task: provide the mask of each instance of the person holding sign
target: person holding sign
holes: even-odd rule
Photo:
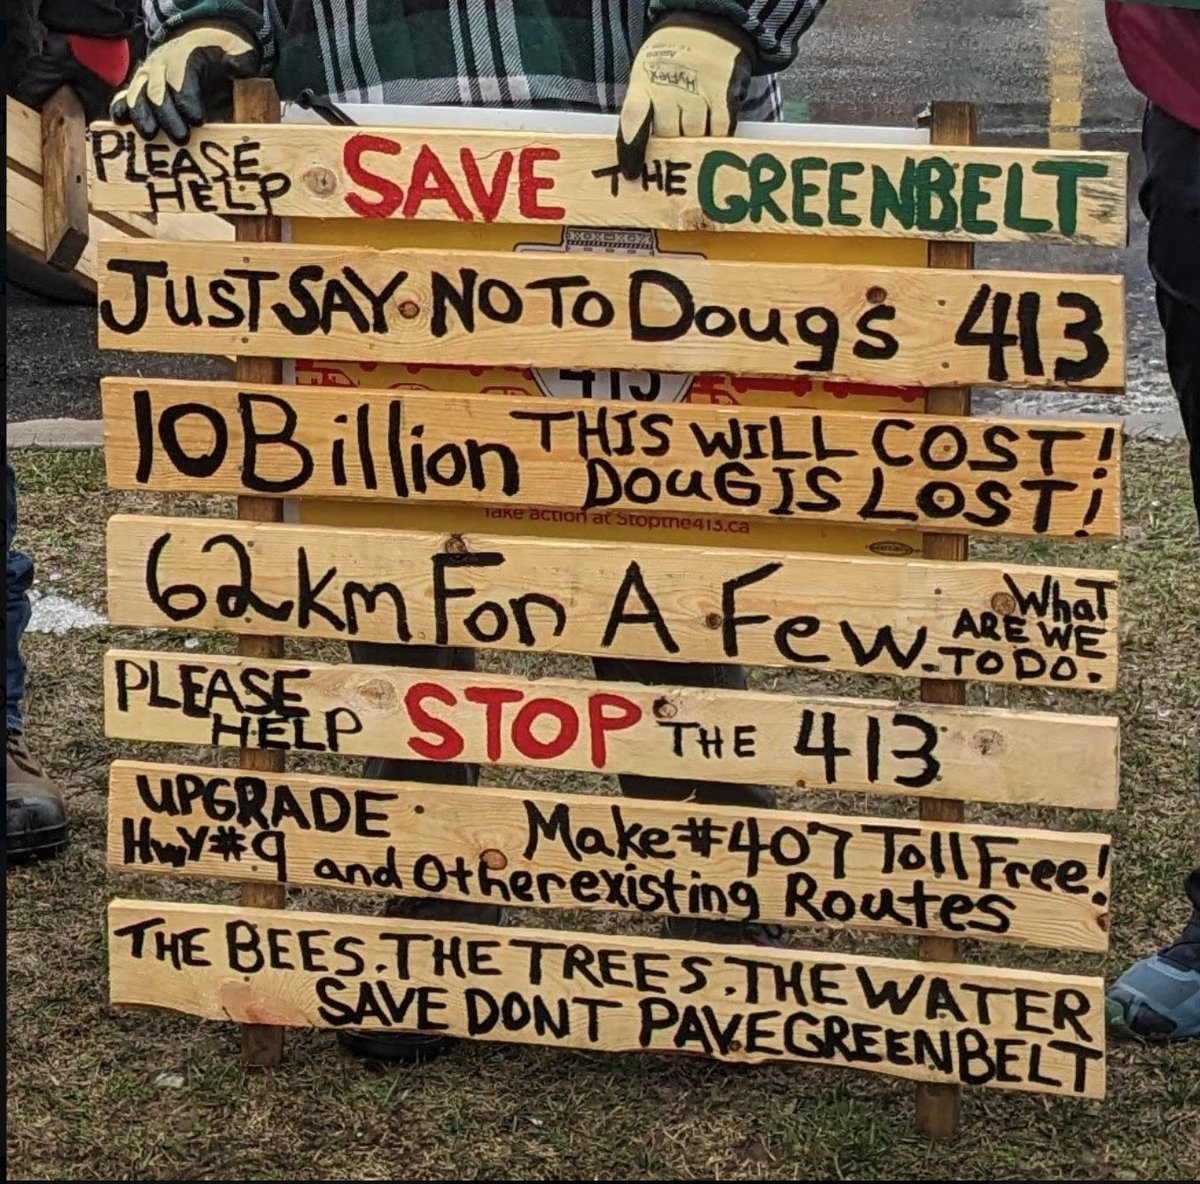
[[[89,121],[103,117],[115,88],[125,82],[131,59],[131,40],[134,34],[137,0],[6,0],[5,76],[8,93],[25,105],[38,111],[63,84],[74,90]]]
[[[131,124],[147,139],[161,131],[182,145],[194,128],[228,110],[229,79],[270,73],[284,99],[308,90],[333,101],[611,111],[620,109],[617,154],[627,178],[639,176],[650,134],[663,137],[731,134],[740,116],[761,121],[780,118],[781,96],[774,73],[794,60],[798,43],[827,0],[657,0],[619,5],[613,0],[540,0],[505,7],[475,0],[463,4],[361,0],[352,17],[344,8],[300,0],[266,4],[249,0],[147,0],[147,29],[153,49],[112,104],[112,119]]]
[[[1190,451],[1190,467],[1197,512],[1200,516],[1200,0],[1181,0],[1150,4],[1125,0],[1106,4],[1109,27],[1128,78],[1148,99],[1143,128],[1147,175],[1139,196],[1149,223],[1149,266],[1156,283],[1157,305],[1165,336],[1167,368],[1179,402]],[[1171,1040],[1200,1038],[1200,866],[1190,873],[1185,886],[1194,914],[1176,943],[1128,968],[1109,988],[1107,1006],[1110,1027],[1118,1035]]]
[[[649,137],[729,135],[739,119],[779,119],[782,101],[775,73],[795,59],[798,43],[826,0],[661,0],[619,5],[612,0],[531,0],[519,5],[363,0],[352,9],[300,0],[265,5],[244,0],[148,0],[148,32],[153,49],[112,104],[112,118],[151,138],[161,130],[178,143],[227,108],[231,78],[271,74],[285,99],[307,90],[327,101],[620,111],[616,150],[620,170],[631,180],[642,176]],[[598,678],[715,688],[745,688],[745,672],[737,667],[603,658],[593,661]],[[619,779],[626,796],[768,807],[775,801],[765,787],[627,775]],[[465,671],[475,668],[472,649],[351,643],[355,662]],[[428,1059],[450,1043],[432,1035],[339,1032],[339,1039],[353,1051],[386,1059]],[[420,760],[370,760],[367,776],[463,785],[478,782],[477,766]],[[388,913],[426,919],[498,924],[500,907],[417,898],[399,898]],[[667,923],[672,936],[743,942],[777,943],[777,934],[765,926],[678,918]],[[629,619],[646,621],[650,606],[634,590],[627,599]]]
[[[37,111],[64,85],[74,90],[89,120],[101,117],[115,88],[125,80],[130,64],[130,39],[134,31],[135,0],[6,0],[5,76],[7,93]],[[23,700],[27,675],[20,642],[30,619],[31,607],[28,593],[34,579],[32,558],[14,548],[17,519],[17,491],[15,473],[6,457],[6,853],[9,858],[22,859],[57,855],[67,841],[67,817],[62,791],[30,751],[24,735]]]

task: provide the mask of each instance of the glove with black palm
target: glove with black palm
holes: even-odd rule
[[[632,181],[640,178],[649,137],[724,136],[733,132],[749,86],[753,63],[753,44],[748,35],[727,19],[696,13],[678,13],[667,16],[655,25],[636,55],[620,116],[617,144],[618,161],[623,174]]]
[[[257,45],[247,33],[229,24],[185,25],[152,51],[134,72],[128,85],[112,99],[111,116],[116,123],[131,123],[142,136],[150,139],[161,130],[178,144],[185,144],[193,128],[208,121],[220,108],[228,104],[232,79],[256,76],[261,61]]]

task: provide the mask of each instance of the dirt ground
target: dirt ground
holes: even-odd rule
[[[1086,1103],[995,1091],[967,1091],[961,1139],[933,1147],[913,1131],[911,1086],[884,1077],[796,1065],[745,1069],[696,1060],[618,1056],[466,1042],[437,1062],[416,1069],[383,1067],[347,1058],[328,1032],[289,1033],[281,1070],[242,1069],[237,1028],[157,1011],[116,1012],[107,1004],[104,908],[113,895],[232,902],[235,889],[202,881],[116,876],[105,867],[103,834],[107,764],[120,755],[212,763],[211,752],[118,743],[103,738],[100,657],[108,647],[228,649],[228,638],[101,628],[29,637],[29,732],[33,749],[66,785],[74,833],[64,857],[8,875],[8,1175],[18,1179],[374,1179],[947,1178],[1194,1179],[1200,1158],[1200,1047],[1111,1046],[1108,1100]],[[1195,782],[1195,746],[1200,707],[1200,561],[1181,445],[1142,441],[1127,447],[1126,536],[1114,544],[985,543],[974,555],[1120,569],[1123,580],[1122,688],[1110,697],[976,687],[972,699],[991,704],[1119,714],[1123,723],[1122,801],[1117,815],[971,807],[971,819],[1115,833],[1115,894],[1111,952],[1104,957],[971,945],[970,961],[1110,976],[1173,936],[1184,920],[1181,877],[1196,862],[1200,817]],[[107,492],[98,453],[17,453],[23,548],[34,555],[44,587],[104,611],[103,524],[114,511],[228,514],[228,505]],[[511,922],[654,933],[648,922],[616,915],[512,913]],[[815,684],[832,693],[888,693],[880,682],[756,672],[754,686],[791,691]],[[490,655],[486,668],[575,674],[586,668],[573,660]],[[855,813],[887,811],[885,799],[807,795],[804,807]],[[612,788],[582,775],[539,773],[521,783],[591,792]],[[909,956],[912,942],[858,938],[837,940],[837,948]],[[296,901],[317,908],[372,910],[378,901],[311,893]],[[340,658],[338,646],[289,646],[289,655]],[[512,772],[489,771],[490,784],[516,780]],[[819,944],[801,930],[794,944]]]

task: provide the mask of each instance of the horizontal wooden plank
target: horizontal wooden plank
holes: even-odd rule
[[[628,182],[617,172],[612,138],[589,134],[544,134],[379,127],[213,125],[197,130],[184,149],[162,137],[150,144],[126,129],[96,124],[92,129],[90,171],[95,201],[107,209],[140,211],[197,210],[329,218],[349,217],[641,227],[842,235],[908,236],[979,241],[1056,241],[1122,246],[1126,241],[1126,156],[1120,153],[1068,152],[1041,149],[924,147],[707,139],[651,140],[641,181]]]
[[[157,1006],[208,1019],[302,1027],[432,1031],[452,1036],[613,1052],[690,1052],[733,1062],[797,1061],[844,1065],[897,1077],[1095,1098],[1104,1096],[1105,1041],[1102,979],[1047,973],[633,937],[154,901],[117,900],[108,909],[110,997],[113,1004]]]
[[[6,125],[5,148],[6,162],[10,168],[15,166],[40,179],[42,172],[41,124],[39,112],[21,103],[10,96],[6,96]],[[89,178],[91,168],[89,161]]]
[[[535,908],[581,908],[822,928],[931,934],[1098,952],[1108,948],[1110,836],[998,827],[919,824],[903,819],[766,811],[481,787],[458,787],[116,761],[110,774],[108,860],[118,870],[319,887],[341,887]]]
[[[450,672],[371,665],[331,665],[210,655],[113,650],[105,655],[105,734],[132,740],[252,747],[413,760],[453,760],[613,774],[638,773],[685,779],[1099,809],[1116,808],[1119,764],[1119,721],[1115,718],[738,691]],[[563,734],[535,735],[532,725],[553,728],[555,716],[565,720]],[[1045,776],[1046,768],[1071,768],[1071,778]]]
[[[236,384],[108,378],[102,380],[107,474],[113,488],[209,493],[351,498],[400,502],[564,507],[586,513],[613,508],[687,513],[702,509],[727,515],[1068,537],[1115,536],[1120,530],[1120,424],[948,419],[919,415],[694,407],[620,408],[584,400],[565,407],[557,400],[435,392],[364,390],[340,400],[317,388],[285,386],[247,388]]]
[[[916,556],[922,551],[920,531],[883,525],[863,528],[783,519],[737,517],[698,512],[672,514],[614,510],[585,513],[541,507],[480,506],[428,503],[423,505],[307,498],[298,499],[298,519],[312,524],[425,530],[440,533],[482,532],[666,543],[702,541],[708,546],[811,551],[848,554]],[[295,362],[296,382],[305,385],[456,391],[520,397],[588,397],[586,391],[606,400],[614,388],[627,409],[632,387],[645,394],[670,394],[670,403],[711,404],[729,410],[745,406],[919,413],[924,406],[921,388],[879,388],[862,385],[826,387],[819,379],[686,375],[669,390],[656,374],[616,371],[537,371],[508,368],[466,368],[350,363]],[[791,239],[787,243],[822,241]]]
[[[938,272],[922,268],[843,267],[523,252],[386,251],[307,244],[238,244],[226,251],[206,245],[116,242],[100,247],[100,347],[182,353],[231,353],[289,358],[605,368],[618,358],[626,367],[657,371],[792,374],[892,385],[970,385],[1117,390],[1124,386],[1124,285],[1121,277],[989,272]]]
[[[1115,685],[1117,666],[1117,573],[988,563],[959,564],[661,546],[362,530],[209,520],[114,516],[108,526],[108,606],[112,623],[252,633],[775,666],[945,679],[962,677],[1100,691]]]

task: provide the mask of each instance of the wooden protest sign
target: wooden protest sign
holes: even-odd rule
[[[319,887],[343,887],[521,907],[598,909],[818,927],[950,935],[1101,952],[1107,948],[1110,836],[997,827],[923,825],[897,819],[795,813],[477,787],[452,787],[117,761],[110,775],[108,854],[110,866],[121,870]]]
[[[671,258],[556,257],[540,253],[385,251],[294,245],[240,244],[235,257],[188,244],[113,242],[100,246],[100,347],[170,352],[224,352],[277,357],[564,366],[604,366],[626,355],[646,369],[778,374],[803,372],[844,381],[1116,390],[1124,387],[1123,281],[1121,277],[755,264]]]
[[[962,565],[800,555],[500,538],[145,517],[113,516],[107,534],[109,613],[114,624],[213,630],[382,642],[488,647],[674,660],[789,666],[938,678],[973,677],[995,681],[1099,690],[1113,686],[1116,677],[1117,573],[995,564]]]
[[[874,958],[530,929],[430,923],[301,912],[117,899],[109,905],[110,999],[115,1004],[154,1005],[209,1019],[323,1028],[420,1029],[456,1036],[613,1052],[691,1052],[741,1064],[780,1060],[846,1065],[899,1077],[1093,1098],[1104,1096],[1103,980],[1097,978]]]
[[[824,520],[865,524],[902,523],[947,530],[1081,537],[1119,534],[1120,424],[950,419],[909,414],[871,415],[848,412],[734,412],[700,407],[624,408],[582,401],[576,407],[542,399],[507,399],[442,392],[361,390],[348,402],[312,388],[207,383],[200,395],[192,382],[103,379],[107,477],[112,488],[555,507],[588,513],[612,507]]]
[[[105,725],[109,737],[196,745],[247,746],[353,756],[460,761],[755,784],[1094,809],[1116,807],[1120,734],[1116,718],[697,688],[437,671],[366,665],[331,665],[210,655],[113,650],[105,657]],[[1045,769],[1070,766],[1071,778],[1046,776]]]
[[[1126,156],[1115,153],[939,146],[847,145],[702,138],[651,140],[641,178],[631,182],[619,175],[611,136],[418,128],[210,125],[196,131],[185,148],[163,138],[149,143],[127,129],[100,124],[91,128],[91,181],[97,203],[106,209],[148,212],[190,210],[311,217],[613,226],[839,235],[908,236],[985,241],[1057,241],[1119,246],[1126,242]]]
[[[108,592],[112,623],[236,634],[238,656],[113,651],[105,662],[106,732],[112,736],[239,748],[238,769],[118,761],[111,770],[108,860],[114,869],[239,882],[238,907],[114,901],[109,914],[112,999],[242,1023],[247,1058],[273,1064],[285,1025],[428,1032],[569,1047],[849,1065],[917,1081],[918,1127],[939,1138],[956,1129],[961,1084],[1099,1098],[1105,1087],[1101,980],[961,965],[963,938],[1089,951],[1108,946],[1110,837],[965,822],[963,801],[1113,809],[1119,764],[1116,720],[965,706],[965,680],[1101,691],[1116,685],[1119,594],[1115,572],[966,560],[968,533],[1099,539],[1120,533],[1121,452],[1118,424],[969,420],[968,386],[1121,391],[1125,343],[1121,277],[977,271],[974,241],[1124,242],[1125,168],[1119,155],[945,145],[973,138],[967,105],[934,105],[929,145],[688,140],[654,143],[639,181],[618,178],[609,136],[267,124],[278,110],[264,83],[239,84],[239,125],[203,129],[185,149],[100,125],[90,139],[95,198],[104,210],[236,214],[238,244],[106,243],[98,259],[101,346],[237,355],[235,383],[105,380],[106,458],[114,488],[238,495],[241,521],[115,516],[108,531]],[[283,660],[284,636],[900,675],[921,680],[919,703]],[[920,961],[298,912],[285,909],[287,884],[493,903],[914,935]],[[679,800],[651,801],[513,788],[444,786],[283,771],[288,751],[673,778]],[[695,801],[704,782],[913,795],[920,820],[707,806]],[[691,520],[790,533],[738,548],[696,546]],[[555,532],[610,511],[635,534],[575,542]],[[281,386],[280,358],[297,360],[297,379],[365,390]],[[332,525],[279,521],[285,497]],[[529,536],[475,530],[485,513],[504,516]],[[281,216],[298,217],[292,243],[275,243]],[[662,527],[680,547],[636,534]]]

